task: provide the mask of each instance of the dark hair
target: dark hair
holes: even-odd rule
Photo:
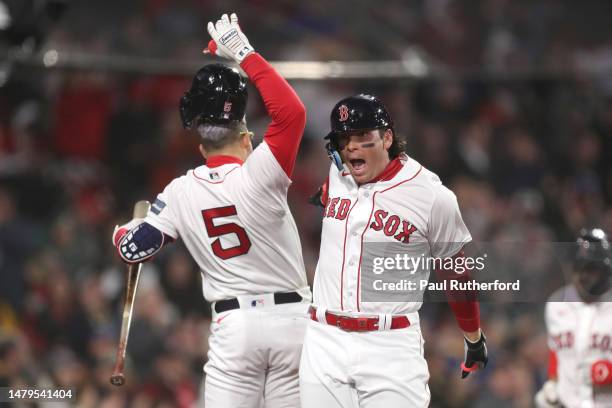
[[[243,132],[247,131],[245,122],[233,121],[225,125],[215,124],[205,121],[204,122],[198,123],[197,130],[200,135],[200,142],[206,150],[212,151],[220,149],[237,141]]]
[[[389,157],[392,160],[396,158],[400,155],[406,151],[406,141],[398,136],[393,129],[389,129],[393,132],[393,138],[392,143],[388,151]],[[380,129],[381,133],[382,138],[386,130]]]

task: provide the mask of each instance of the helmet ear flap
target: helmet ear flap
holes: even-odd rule
[[[341,157],[336,148],[331,140],[330,142],[326,143],[325,147],[329,158],[339,171],[342,171],[344,168]]]
[[[181,120],[184,128],[187,129],[191,129],[193,122],[194,118],[194,114],[193,110],[191,93],[188,90],[180,100],[179,107]]]

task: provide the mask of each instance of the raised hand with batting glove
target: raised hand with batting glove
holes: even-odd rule
[[[221,18],[215,23],[209,21],[207,28],[209,33],[212,38],[212,44],[209,44],[209,51],[219,56],[233,60],[239,64],[250,54],[254,52],[254,48],[250,44],[246,36],[241,30],[238,24],[238,16],[233,12],[229,18],[227,14],[223,14]]]
[[[472,342],[464,337],[464,360],[461,365],[462,372],[461,377],[462,379],[467,377],[472,372],[486,367],[488,360],[488,356],[486,344],[486,338],[483,332],[481,330],[480,337],[476,342]]]

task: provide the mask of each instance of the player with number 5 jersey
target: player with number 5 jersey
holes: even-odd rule
[[[216,55],[232,59],[244,70],[261,95],[272,120],[261,142],[254,151],[245,118],[247,95],[246,82],[235,69],[219,64],[207,65],[197,73],[189,90],[181,100],[180,113],[185,127],[197,130],[201,137],[200,150],[207,163],[173,180],[156,199],[145,220],[135,220],[115,231],[114,241],[124,262],[141,262],[151,257],[166,243],[180,237],[202,271],[204,297],[212,303],[213,313],[205,385],[205,405],[211,407],[294,407],[299,405],[298,369],[307,311],[312,296],[307,282],[297,228],[287,203],[287,192],[305,122],[305,108],[289,84],[253,49],[239,27],[236,15],[232,14],[208,25],[212,40],[208,49]]]

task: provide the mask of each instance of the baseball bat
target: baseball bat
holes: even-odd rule
[[[116,356],[116,360],[113,372],[110,378],[110,383],[115,386],[122,386],[125,382],[124,369],[125,357],[134,302],[141,266],[141,263],[127,265],[128,273],[122,320],[121,331]],[[150,202],[143,200],[137,202],[134,207],[133,218],[144,218],[150,207]]]

